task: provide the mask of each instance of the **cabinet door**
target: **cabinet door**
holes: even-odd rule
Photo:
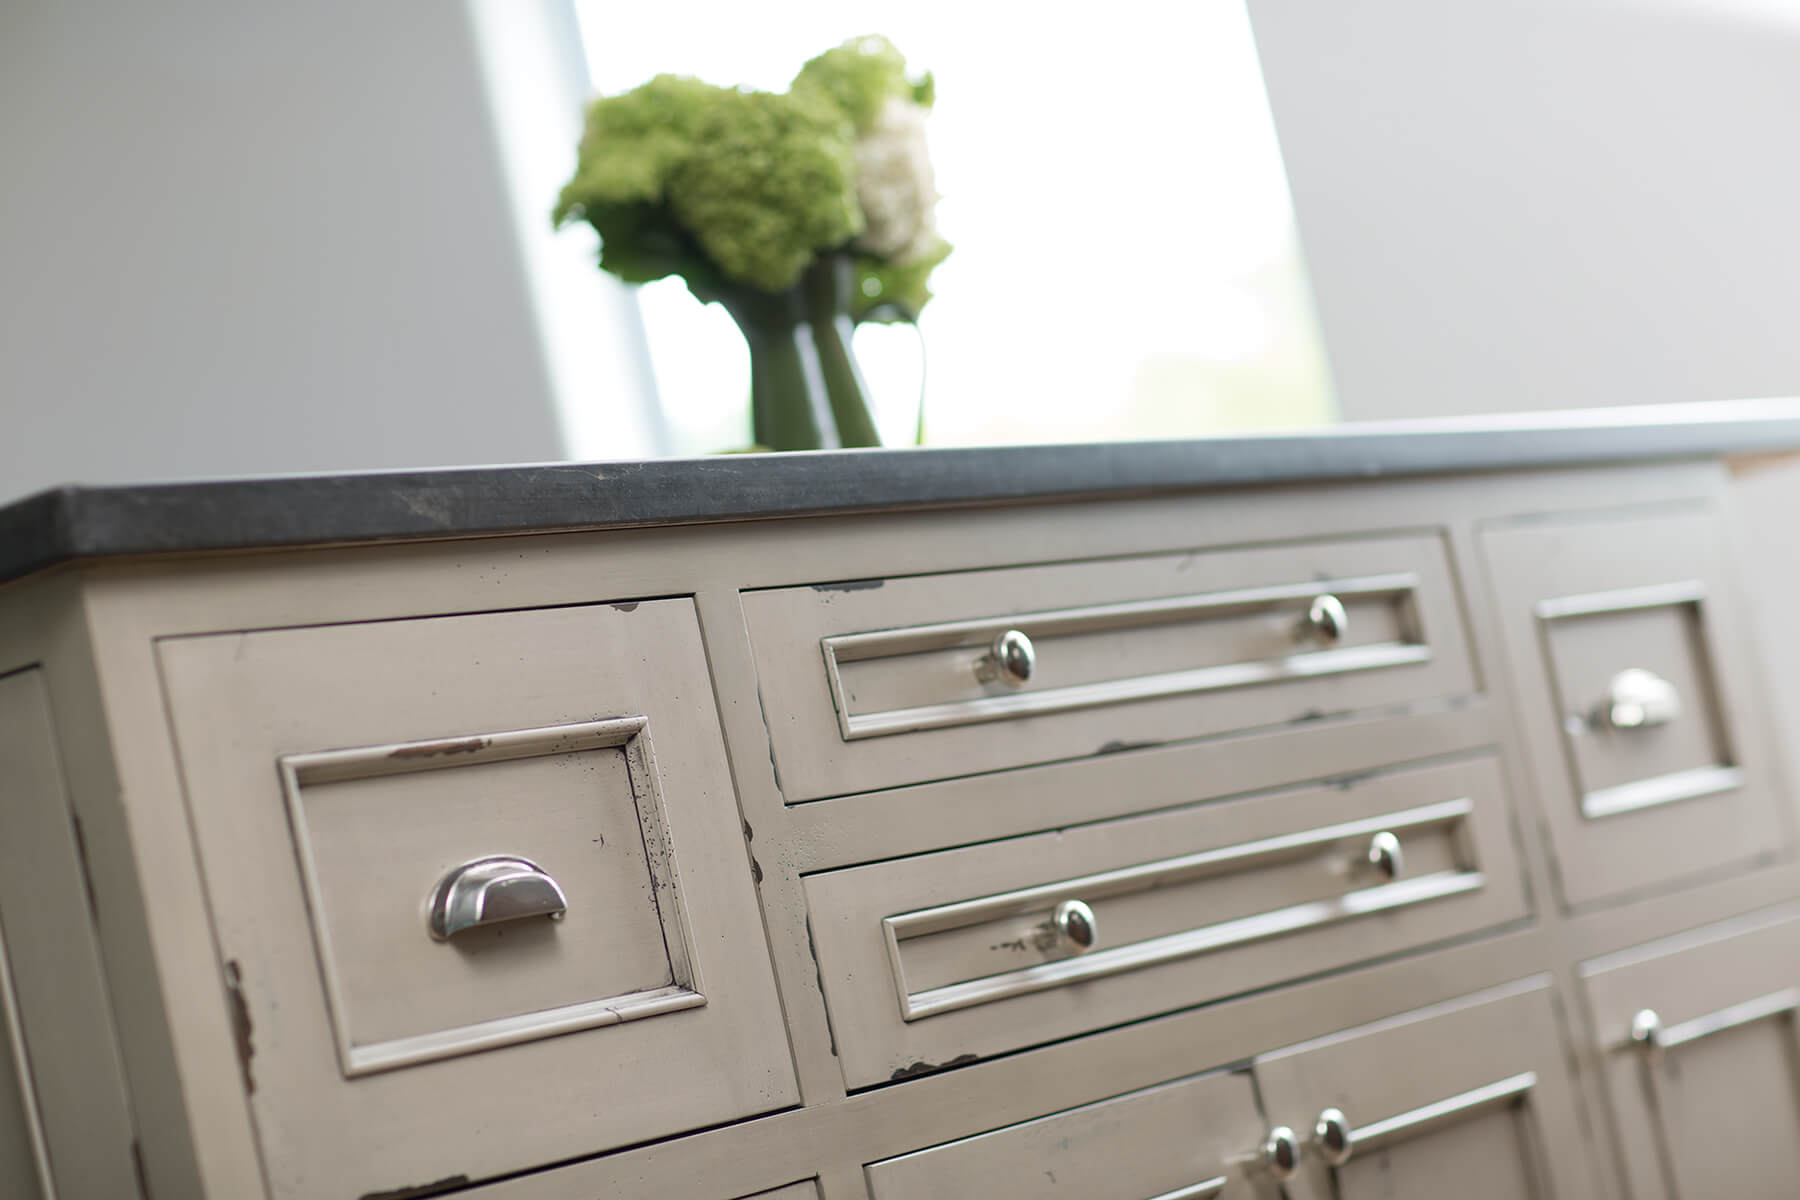
[[[1548,981],[1538,977],[1261,1056],[1254,1064],[1266,1110],[1277,1128],[1290,1130],[1300,1146],[1298,1169],[1286,1186],[1290,1200],[1443,1200],[1578,1200],[1589,1193],[1586,1159]]]
[[[873,1200],[961,1200],[965,1197],[999,1197],[1016,1200],[1246,1200],[1272,1195],[1269,1179],[1244,1174],[1246,1153],[1255,1145],[1261,1128],[1249,1076],[1233,1071],[1191,1077],[867,1165],[866,1174]]]
[[[1634,1200],[1754,1200],[1793,1197],[1800,1184],[1800,1045],[1796,1045],[1796,1009],[1800,1004],[1800,915],[1789,909],[1718,926],[1597,960],[1584,968],[1596,1039],[1621,1144],[1621,1162]]]

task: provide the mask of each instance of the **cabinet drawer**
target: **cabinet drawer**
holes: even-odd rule
[[[275,1195],[361,1194],[454,1173],[477,1179],[753,1114],[792,1102],[795,1090],[692,604],[678,599],[618,608],[601,606],[181,638],[158,646],[225,975],[235,995],[246,1078]],[[595,1101],[627,1093],[630,1104]]]
[[[1592,1194],[1586,1145],[1549,984],[1539,977],[1257,1057],[1253,1067],[1264,1108],[1275,1127],[1292,1132],[1300,1152],[1297,1172],[1285,1187],[1290,1200],[1436,1200],[1449,1195],[1475,1200],[1577,1199]]]
[[[1210,1200],[1215,1197],[1249,1197],[1257,1194],[1242,1176],[1246,1154],[1259,1142],[1263,1126],[1247,1074],[1209,1074],[1147,1089],[872,1164],[865,1168],[873,1200],[963,1200],[967,1197],[1005,1197],[1009,1200]]]
[[[901,578],[747,593],[743,597],[783,790],[789,802],[1088,754],[1120,745],[1180,739],[1466,693],[1475,684],[1442,539],[1423,534]]]
[[[847,1083],[854,1088],[1150,1015],[1518,919],[1526,910],[1498,769],[1485,759],[1247,797],[811,876],[804,881],[824,989]]]
[[[712,1200],[729,1196],[737,1200],[821,1200],[817,1180],[807,1180],[748,1195],[738,1195],[738,1187],[727,1184],[713,1188],[691,1187],[679,1191],[643,1186],[625,1190],[595,1182],[581,1164],[517,1177],[503,1182],[472,1189],[454,1188],[445,1194],[460,1200],[595,1200],[599,1197],[650,1196],[679,1197],[684,1200]]]
[[[1595,1051],[1603,1066],[1632,1200],[1698,1200],[1718,1196],[1775,1198],[1791,1196],[1800,1171],[1800,1070],[1796,1070],[1796,1040],[1800,1018],[1800,919],[1791,906],[1616,954],[1584,965]]]
[[[1787,837],[1777,811],[1762,727],[1745,690],[1742,636],[1721,548],[1724,532],[1712,512],[1692,511],[1655,516],[1488,530],[1483,537],[1521,707],[1520,718],[1566,900],[1576,905],[1783,850]]]

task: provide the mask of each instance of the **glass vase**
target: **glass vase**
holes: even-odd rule
[[[769,451],[879,446],[880,442],[867,402],[867,390],[852,348],[851,290],[855,283],[854,260],[846,253],[820,254],[793,287],[777,294],[736,286],[719,297],[744,336],[750,353],[752,429],[756,445]]]

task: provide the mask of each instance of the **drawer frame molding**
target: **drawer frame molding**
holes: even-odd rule
[[[1395,1144],[1471,1118],[1488,1110],[1508,1108],[1523,1103],[1539,1080],[1536,1071],[1527,1071],[1354,1129],[1349,1143],[1353,1153],[1375,1152]]]
[[[707,1002],[692,948],[694,939],[679,891],[648,727],[648,717],[636,716],[470,736],[280,756],[278,765],[341,1067],[348,1078],[531,1040],[704,1006]],[[336,967],[323,905],[323,895],[307,827],[303,794],[304,786],[544,756],[615,748],[623,751],[672,976],[667,986],[361,1045],[352,1044],[346,1001]]]
[[[1745,772],[1737,765],[1716,764],[1586,792],[1579,799],[1583,817],[1599,819],[1737,790],[1745,784]],[[1692,607],[1696,621],[1707,598],[1705,582],[1696,579],[1545,599],[1534,605],[1534,613],[1544,628],[1558,620],[1667,608]],[[1560,706],[1568,712],[1570,697],[1557,697]],[[1717,689],[1716,679],[1706,681]],[[1711,672],[1710,656],[1706,665]]]
[[[889,711],[853,714],[839,668],[839,663],[968,646],[985,648],[997,636],[1015,627],[1042,635],[1081,633],[1207,618],[1305,603],[1320,595],[1404,597],[1417,638],[1417,596],[1421,581],[1416,572],[1269,586],[1153,600],[1117,603],[824,637],[821,645],[830,692],[844,741],[1271,683],[1286,680],[1427,663],[1433,658],[1430,646],[1418,640],[1305,651],[1278,657],[1034,691],[1002,694]]]
[[[1152,889],[1323,853],[1339,843],[1365,841],[1376,834],[1464,822],[1474,814],[1474,801],[1465,797],[1293,834],[1283,835],[884,918],[883,933],[904,1022],[1084,981],[1095,979],[1479,890],[1487,883],[1484,872],[1459,868],[1399,880],[1137,942],[915,992],[907,988],[900,943],[908,939],[1022,914],[1072,898],[1095,899]]]

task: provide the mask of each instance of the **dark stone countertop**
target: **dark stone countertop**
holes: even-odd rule
[[[1461,419],[1353,424],[1302,432],[1176,441],[950,449],[896,449],[288,476],[117,486],[67,486],[43,491],[0,508],[0,582],[77,559],[764,519],[820,514],[1024,503],[1079,498],[1191,493],[1247,486],[1779,452],[1800,449],[1800,398],[1632,407]]]

